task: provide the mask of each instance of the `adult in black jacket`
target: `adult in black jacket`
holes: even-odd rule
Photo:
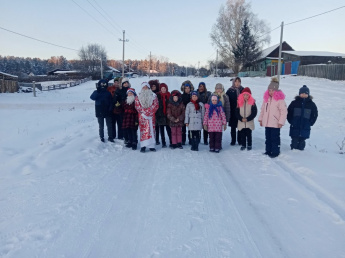
[[[96,90],[91,94],[90,99],[94,100],[95,102],[95,110],[96,116],[98,120],[99,126],[99,135],[100,137],[102,142],[104,142],[104,118],[106,121],[107,128],[108,134],[108,140],[112,142],[114,142],[114,138],[112,132],[111,114],[112,110],[112,97],[111,92],[107,91],[108,83],[107,81],[102,79],[97,84],[97,90]]]
[[[123,134],[122,128],[123,116],[123,104],[127,97],[127,91],[130,87],[129,79],[124,77],[120,79],[120,87],[115,91],[113,99],[114,111],[114,117],[113,121],[115,118],[117,125],[118,123],[118,139],[122,140],[124,139]],[[115,138],[116,137],[116,133],[115,132],[114,137]],[[127,142],[124,143],[127,144]]]
[[[182,94],[181,97],[182,97],[182,101],[186,109],[187,104],[190,102],[191,98],[190,94],[194,89],[194,87],[190,80],[186,80],[188,81],[183,82],[181,86],[181,90]],[[184,124],[182,128],[182,145],[185,145],[187,136],[187,128],[185,124]],[[188,141],[190,145],[191,143],[191,137],[189,133],[188,134]]]
[[[238,97],[242,92],[244,88],[241,85],[241,79],[238,77],[236,77],[235,80],[232,80],[232,86],[228,89],[226,93],[229,98],[230,104],[230,116],[229,125],[231,128],[231,145],[235,145],[236,143],[236,137],[238,142],[241,146],[241,142],[240,135],[237,131],[237,129],[238,121],[236,116],[237,102]],[[237,133],[237,137],[236,136]]]
[[[290,124],[290,130],[289,134],[291,138],[291,149],[295,149],[304,150],[305,146],[305,140],[310,137],[311,126],[313,126],[316,121],[318,116],[318,112],[317,107],[312,100],[312,96],[310,96],[310,92],[308,87],[305,84],[299,91],[299,96],[296,96],[294,101],[292,101],[288,108],[288,112],[287,119]]]
[[[204,105],[208,103],[207,102],[211,95],[211,92],[209,91],[207,91],[206,84],[204,82],[200,82],[198,88],[197,93],[198,91],[198,100],[204,104]],[[207,132],[204,128],[203,132],[204,144],[207,145],[208,145],[208,130]]]

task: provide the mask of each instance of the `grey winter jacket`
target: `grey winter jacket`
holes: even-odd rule
[[[203,128],[203,120],[205,112],[204,104],[201,102],[199,102],[200,108],[197,112],[194,105],[195,104],[191,102],[187,104],[185,112],[185,124],[189,124],[188,129],[189,131],[198,130],[202,130]]]

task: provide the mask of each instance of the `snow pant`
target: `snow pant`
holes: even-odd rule
[[[171,127],[171,136],[172,144],[182,143],[182,127],[178,126],[176,127]]]
[[[165,125],[160,125],[155,128],[157,128],[158,127],[160,131],[162,143],[162,145],[165,145],[166,143],[164,128],[166,129],[169,139],[169,143],[172,144],[171,135],[171,128],[169,126]],[[159,136],[158,134],[158,138],[156,134],[156,142],[159,142]]]
[[[280,128],[275,128],[265,127],[265,134],[266,142],[265,140],[266,148],[266,153],[269,155],[274,156],[278,156],[280,153]]]
[[[203,130],[203,132],[204,144],[206,144],[207,143],[209,134],[207,130]]]
[[[185,144],[186,142],[187,135],[188,135],[188,138],[189,144],[191,139],[189,133],[187,134],[187,128],[185,124],[182,128],[182,144]]]
[[[190,138],[191,144],[192,145],[191,150],[198,150],[198,146],[200,142],[201,136],[201,130],[191,130],[193,131],[188,131],[188,137]]]
[[[219,150],[221,149],[222,133],[223,132],[209,132],[209,136],[210,138],[209,142],[210,150]]]
[[[128,143],[133,145],[134,144],[136,145],[138,143],[138,139],[137,134],[138,127],[134,128],[127,128],[123,129],[123,133],[125,141],[128,142]]]
[[[306,144],[305,142],[306,138],[302,137],[291,137],[291,149],[305,150],[304,149]]]
[[[240,135],[241,143],[243,147],[250,146],[251,148],[252,144],[252,130],[249,128],[243,128],[242,130],[238,132]],[[247,142],[247,146],[246,144]]]
[[[122,120],[123,122],[123,114],[113,114],[112,117],[112,126],[113,136],[115,139],[117,134],[118,135],[118,139],[122,139],[123,137]],[[116,123],[117,125],[117,131],[116,128]]]
[[[236,138],[238,143],[240,146],[241,142],[241,136],[239,132],[237,130],[237,125],[231,125],[231,143],[234,144],[236,143]]]
[[[99,135],[101,139],[104,139],[104,120],[105,118],[107,128],[108,136],[109,139],[114,139],[113,135],[112,124],[112,119],[109,115],[109,117],[103,118],[98,117],[99,131]]]
[[[160,133],[158,132],[160,132],[160,128],[158,124],[156,122],[155,132],[157,133],[155,134],[156,140],[156,144],[159,143],[159,137]]]

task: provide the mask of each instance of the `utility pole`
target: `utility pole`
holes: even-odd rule
[[[126,39],[125,38],[125,30],[123,30],[123,39],[118,38],[120,39],[118,40],[123,42],[123,52],[122,67],[122,77],[124,77],[124,64],[125,48],[125,42],[127,42],[130,40]]]
[[[103,70],[102,59],[102,55],[100,59],[101,61],[101,79],[103,79]]]
[[[278,68],[278,82],[280,83],[281,67],[281,58],[282,48],[283,32],[284,22],[282,22],[281,25],[281,33],[280,40],[279,53]]]
[[[151,52],[150,50],[150,55],[149,68],[149,78],[150,78],[151,64]]]
[[[218,77],[217,71],[218,67],[218,50],[217,48],[216,62],[216,66],[215,77]]]

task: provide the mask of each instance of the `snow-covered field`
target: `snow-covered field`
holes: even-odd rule
[[[311,133],[305,151],[291,151],[287,124],[281,131],[282,144],[280,156],[274,160],[264,155],[264,129],[260,127],[256,119],[256,128],[253,134],[253,151],[240,151],[238,146],[230,146],[230,134],[228,128],[223,137],[223,150],[220,154],[208,153],[208,146],[201,145],[199,152],[192,152],[187,145],[183,150],[157,149],[156,153],[142,153],[125,148],[122,141],[101,143],[98,137],[98,126],[94,113],[94,103],[88,98],[96,86],[93,80],[76,87],[39,93],[35,99],[31,94],[0,94],[0,187],[0,257],[203,257],[273,257],[304,257],[345,257],[345,155],[339,154],[339,147],[335,144],[345,138],[345,83],[313,78],[287,76],[282,79],[281,89],[286,93],[288,105],[303,84],[307,84],[319,109],[319,117]],[[270,78],[244,78],[241,85],[250,87],[259,108]],[[224,83],[226,90],[230,85],[229,78],[190,78],[194,85],[204,80],[208,88],[213,90],[217,82]],[[185,78],[167,77],[158,79],[168,84],[169,90],[178,89]],[[132,87],[139,89],[141,83],[149,78],[137,78],[131,80]]]

